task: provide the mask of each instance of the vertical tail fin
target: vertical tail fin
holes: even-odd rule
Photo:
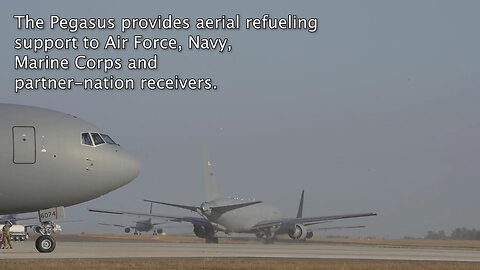
[[[209,159],[208,158],[207,148],[205,144],[203,146],[203,154],[204,172],[204,176],[206,188],[206,200],[209,201],[219,198],[219,195],[215,179],[213,173],[212,169],[212,165]]]
[[[149,213],[152,214],[153,203],[152,201],[150,205],[150,209]],[[151,218],[150,216],[149,221],[151,224]]]
[[[303,209],[304,195],[304,190],[302,190],[301,198],[300,201],[297,213],[297,218],[302,218],[303,213]]]

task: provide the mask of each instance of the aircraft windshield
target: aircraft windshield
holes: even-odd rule
[[[111,137],[105,134],[100,134],[104,141],[108,144],[116,144]]]
[[[82,144],[84,145],[93,146],[97,146],[105,143],[110,144],[116,144],[114,140],[109,136],[105,134],[93,133],[92,133],[85,132],[81,134]]]
[[[89,133],[82,133],[82,144],[86,145],[93,146],[93,143]]]
[[[97,133],[91,133],[91,135],[95,144],[95,145],[99,145],[105,143],[101,136]]]

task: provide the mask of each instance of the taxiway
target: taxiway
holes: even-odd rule
[[[14,242],[14,250],[0,250],[0,259],[58,259],[81,258],[101,259],[110,258],[220,258],[284,258],[307,259],[356,259],[381,260],[443,261],[480,262],[480,250],[474,249],[413,248],[407,247],[399,248],[336,244],[323,244],[307,245],[299,243],[277,243],[269,245],[257,244],[221,244],[187,243],[136,242],[126,242],[114,241],[110,242],[90,241],[58,241],[56,249],[53,253],[37,253],[32,240],[25,242]]]

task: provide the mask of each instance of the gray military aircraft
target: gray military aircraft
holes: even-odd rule
[[[152,219],[151,217],[146,220],[138,220],[134,221],[135,225],[133,226],[127,226],[119,224],[105,223],[97,223],[100,225],[119,227],[124,229],[125,233],[129,234],[133,228],[134,231],[133,235],[140,235],[142,231],[143,232],[148,232],[153,231],[153,235],[161,234],[163,233],[163,229],[155,226],[166,223],[164,222],[152,223]],[[150,210],[149,214],[152,214],[152,211],[153,203],[150,203]]]
[[[10,215],[5,215],[1,217],[0,218],[0,225],[6,222],[6,221],[10,221],[11,223],[15,225],[19,221],[23,221],[37,219],[39,218],[36,216],[20,217],[16,214],[8,214]]]
[[[39,252],[52,252],[55,247],[55,240],[50,235],[55,227],[54,221],[64,216],[64,207],[73,205],[91,200],[118,188],[128,183],[137,177],[140,171],[140,164],[128,153],[98,128],[72,115],[36,107],[0,103],[0,214],[17,214],[38,211],[39,215],[41,237],[36,240],[36,247]]]
[[[194,227],[193,231],[197,237],[204,238],[207,243],[218,243],[218,238],[215,234],[219,231],[227,233],[253,233],[259,238],[263,238],[266,243],[273,242],[276,236],[280,234],[288,234],[292,239],[299,240],[313,237],[313,232],[305,227],[334,220],[371,216],[375,216],[377,213],[366,213],[312,217],[302,218],[303,206],[303,192],[301,199],[298,212],[296,218],[281,218],[279,210],[274,207],[259,201],[248,201],[235,198],[219,198],[211,167],[212,165],[208,158],[206,151],[204,151],[204,168],[207,191],[207,200],[199,206],[176,204],[151,200],[144,200],[149,202],[181,208],[197,213],[199,217],[150,214],[119,211],[90,209],[90,211],[114,214],[143,216],[164,218],[173,222],[190,222]]]

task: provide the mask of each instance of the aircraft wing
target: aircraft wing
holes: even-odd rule
[[[145,217],[160,218],[168,220],[170,222],[188,222],[194,224],[192,225],[196,225],[211,226],[212,225],[209,221],[202,217],[192,217],[184,216],[164,215],[154,214],[135,212],[128,212],[112,210],[89,209],[90,212],[104,213],[109,214],[113,214],[133,216],[140,217]]]
[[[327,227],[323,227],[312,229],[313,230],[331,230],[348,229],[364,228],[367,226],[361,225],[357,226],[343,226]]]
[[[174,219],[179,218],[179,216],[165,215],[161,215],[153,214],[138,212],[131,212],[112,210],[111,210],[91,209],[87,209],[91,212],[103,213],[110,214],[125,215],[129,216],[144,217],[150,217],[168,219]]]
[[[20,221],[31,220],[38,219],[38,216],[24,217],[8,216],[4,216],[0,218],[0,222],[3,223],[7,221],[16,222],[16,221]]]
[[[216,211],[218,213],[222,213],[230,211],[236,209],[241,208],[252,205],[262,203],[262,201],[255,201],[251,202],[237,204],[234,204],[222,206],[211,207],[212,211]]]
[[[111,226],[119,227],[123,228],[128,227],[130,226],[126,226],[117,224],[103,223],[97,223],[100,225]]]
[[[325,216],[316,217],[302,218],[295,218],[275,220],[271,220],[263,221],[258,223],[251,228],[254,230],[263,229],[289,224],[302,224],[306,226],[312,225],[334,220],[352,218],[372,216],[376,216],[376,213],[362,213],[358,214],[341,215]]]
[[[374,213],[361,213],[357,214],[339,215],[330,216],[316,217],[305,218],[293,219],[292,220],[291,218],[290,223],[301,223],[307,226],[320,223],[320,222],[325,221],[337,220],[341,219],[354,218],[371,216],[375,216],[378,214]]]
[[[197,212],[198,207],[194,206],[185,205],[175,204],[164,202],[150,200],[144,199],[144,201],[152,203],[161,204],[169,206],[181,208],[189,210],[195,212]]]
[[[152,223],[153,226],[162,225],[163,224],[170,223],[170,221],[166,221],[164,222]]]
[[[209,221],[202,217],[180,217],[176,219],[172,219],[169,221],[176,222],[188,222],[192,224],[192,225],[211,226],[213,225],[209,222]]]

